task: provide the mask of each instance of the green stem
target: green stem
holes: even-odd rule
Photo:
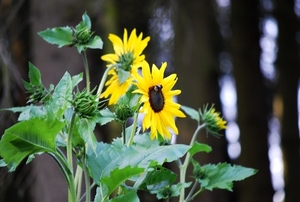
[[[68,198],[68,202],[76,202],[76,192],[74,180],[73,173],[68,164],[65,158],[60,153],[56,152],[54,153],[49,153],[49,155],[51,155],[58,164],[61,169],[62,170],[67,182],[68,186],[68,194],[69,194]]]
[[[103,89],[108,73],[111,69],[115,67],[115,65],[112,65],[108,67],[105,71],[100,82],[97,92],[97,97],[96,101],[98,101]]]
[[[89,190],[90,192],[92,188],[93,189],[96,185],[95,181],[89,188]],[[83,199],[86,195],[86,193],[84,193],[81,197],[79,201],[82,201]]]
[[[196,188],[198,184],[198,183],[195,179],[195,181],[188,195],[185,200],[185,201],[189,201]]]
[[[127,143],[127,146],[130,146],[132,144],[134,136],[135,136],[136,129],[138,117],[139,113],[137,112],[136,111],[134,118],[133,126],[132,129],[130,137]]]
[[[122,127],[123,139],[123,145],[127,144],[126,143],[126,122],[122,123],[121,122]]]
[[[200,188],[194,195],[189,198],[186,198],[188,199],[184,202],[188,202],[192,200],[204,190],[203,188]]]
[[[90,92],[90,76],[88,63],[87,59],[86,50],[82,51],[82,53],[83,61],[85,69],[86,82],[86,86],[87,92]]]
[[[86,202],[90,202],[90,194],[91,196],[90,191],[90,185],[91,187],[90,180],[90,176],[88,174],[87,168],[85,164],[83,162],[83,168],[85,179],[86,195]]]
[[[191,157],[189,151],[186,156],[185,160],[182,166],[179,167],[180,171],[180,183],[185,183],[186,174],[187,168],[190,162]],[[203,125],[198,125],[198,126],[194,133],[190,143],[190,146],[193,146],[194,142],[195,143],[198,133],[201,129],[205,127],[205,124],[201,124]],[[179,201],[180,202],[184,202],[185,194],[185,189],[184,186],[181,190]]]
[[[74,202],[76,199],[76,194],[74,181],[73,170],[73,164],[72,147],[72,131],[74,123],[75,118],[75,114],[74,111],[71,120],[71,122],[69,127],[67,143],[67,157],[69,169],[70,169],[74,187],[74,194],[73,192],[72,194],[73,190],[69,189],[69,200],[70,202]],[[74,197],[72,196],[75,195],[75,198],[72,200],[70,199]]]
[[[82,168],[78,165],[77,165],[75,177],[75,183],[77,195],[77,199],[79,200],[81,195],[81,189],[83,172]]]

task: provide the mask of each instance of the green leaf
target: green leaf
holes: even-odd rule
[[[76,27],[76,31],[79,31],[85,28],[90,30],[91,28],[91,21],[89,17],[86,12],[82,15],[82,20]]]
[[[115,118],[115,117],[114,113],[109,110],[109,108],[105,108],[101,110],[100,111],[100,115],[97,120],[97,123],[100,125],[104,125],[114,120]]]
[[[2,158],[1,160],[0,158],[0,167],[6,167],[7,165]]]
[[[187,114],[191,117],[189,118],[196,120],[199,124],[200,122],[200,115],[198,111],[192,108],[185,106],[181,105],[181,109]]]
[[[108,201],[111,202],[140,202],[139,198],[138,197],[137,192],[134,190],[131,191],[123,195],[118,196]]]
[[[100,178],[100,183],[102,183],[106,185],[108,189],[108,195],[110,195],[116,188],[120,186],[120,184],[126,180],[131,177],[139,174],[145,171],[143,170],[145,169],[134,166],[136,167],[127,166],[123,168],[115,168],[112,172],[111,170],[110,175],[101,179]]]
[[[96,145],[97,141],[94,133],[95,123],[87,120],[89,119],[81,118],[83,119],[78,119],[80,120],[76,123],[78,130],[79,134],[84,141],[85,141],[86,145],[86,149],[92,149],[92,151],[96,153]]]
[[[156,169],[148,173],[147,176],[144,181],[144,184],[141,185],[143,189],[152,190],[158,190],[170,185],[174,183],[177,177],[177,174],[161,166],[158,166]]]
[[[29,61],[29,74],[30,84],[31,84],[35,86],[42,86],[41,75],[40,71],[31,63]]]
[[[191,156],[191,157],[195,154],[199,152],[204,152],[208,153],[212,151],[212,148],[209,146],[208,145],[196,142],[195,142],[193,146],[191,147],[189,151]]]
[[[102,39],[98,36],[94,36],[88,43],[86,46],[87,48],[94,49],[102,49],[103,47],[103,43]]]
[[[121,84],[125,82],[130,76],[130,72],[128,71],[123,70],[122,68],[118,68],[117,71],[119,82]]]
[[[43,152],[52,152],[56,151],[55,142],[56,136],[60,130],[64,127],[65,123],[57,120],[31,119],[31,120],[20,122],[5,130],[5,132],[0,142],[0,156],[2,156],[8,167],[10,172],[15,170],[22,160],[32,154]]]
[[[73,32],[71,28],[67,26],[65,27],[59,27],[45,30],[45,31],[38,32],[39,37],[40,36],[46,41],[51,44],[58,45],[59,49],[60,48],[66,45],[71,45],[72,43],[72,36]]]
[[[198,179],[201,184],[202,189],[203,188],[211,191],[211,190],[216,188],[221,189],[225,189],[229,191],[232,191],[233,183],[233,181],[239,181],[244,179],[253,175],[257,172],[257,170],[236,165],[232,166],[226,163],[222,163],[217,165],[210,164],[202,166],[201,169],[203,169],[204,173],[204,177],[202,179]]]
[[[47,110],[49,115],[53,114],[53,117],[57,117],[57,118],[62,116],[67,108],[70,106],[70,102],[68,101],[72,100],[72,96],[73,84],[72,79],[69,73],[67,72],[66,72],[55,88],[52,96],[47,106]]]
[[[72,89],[74,89],[83,79],[83,73],[80,73],[80,74],[73,76],[72,77]]]
[[[146,169],[152,166],[154,161],[156,165],[161,165],[165,162],[171,162],[176,160],[181,157],[189,150],[190,146],[178,144],[174,145],[145,148],[140,147],[136,148],[135,146],[129,147],[121,147],[117,144],[118,145],[112,145],[101,143],[97,143],[96,154],[91,150],[88,151],[87,156],[87,164],[90,170],[91,176],[97,184],[101,178],[109,176],[111,171],[117,167],[121,169],[128,166],[135,167],[144,168]]]

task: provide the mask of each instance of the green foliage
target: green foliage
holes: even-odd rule
[[[200,122],[200,115],[198,111],[192,108],[185,106],[181,105],[181,109],[187,114],[191,117],[189,118],[196,120],[199,124]]]
[[[229,191],[232,191],[233,183],[233,181],[239,181],[244,179],[253,175],[257,172],[257,170],[236,165],[230,165],[226,163],[221,163],[216,165],[212,164],[209,164],[201,166],[196,162],[195,161],[193,162],[194,166],[194,173],[201,173],[201,175],[199,175],[197,179],[201,185],[202,188],[208,190],[212,191],[214,189],[225,189]]]
[[[44,40],[51,44],[58,45],[59,49],[60,48],[64,46],[75,46],[77,49],[79,53],[86,50],[87,48],[94,49],[102,49],[103,45],[103,43],[100,37],[98,36],[93,36],[93,32],[91,32],[91,22],[89,17],[85,12],[82,17],[82,21],[73,29],[67,26],[65,27],[59,27],[45,30],[38,33]]]
[[[58,133],[65,125],[65,123],[57,120],[35,119],[30,119],[32,120],[23,121],[16,124],[6,130],[0,142],[0,156],[2,156],[10,172],[15,170],[22,160],[32,154],[40,152],[56,152],[55,139]]]
[[[60,27],[49,29],[39,32],[38,31],[38,35],[44,39],[46,41],[51,44],[58,45],[59,49],[60,48],[67,45],[69,46],[73,44],[72,37],[73,33],[72,29],[68,26],[64,27]]]
[[[106,80],[109,69],[105,73],[101,81],[96,96],[94,90],[90,91],[88,69],[85,52],[87,48],[96,49],[101,49],[103,44],[101,38],[91,31],[92,25],[89,16],[84,12],[81,22],[75,28],[65,27],[52,28],[38,33],[48,43],[58,45],[59,48],[65,46],[75,46],[79,53],[83,53],[87,85],[85,90],[80,91],[78,85],[83,79],[83,73],[73,76],[66,72],[56,86],[52,85],[47,89],[43,86],[41,73],[33,64],[29,63],[29,82],[22,81],[29,96],[27,106],[9,108],[0,110],[8,110],[19,114],[18,123],[5,130],[0,142],[0,167],[7,166],[10,172],[15,170],[24,159],[28,163],[32,161],[36,155],[44,153],[50,154],[55,160],[62,171],[68,185],[68,202],[75,202],[77,197],[76,188],[80,189],[81,173],[74,175],[73,160],[75,156],[76,163],[86,175],[85,179],[86,187],[89,188],[91,178],[97,186],[94,202],[121,202],[126,201],[139,202],[137,191],[142,190],[155,194],[158,199],[166,199],[179,196],[179,202],[185,201],[185,189],[193,184],[185,179],[188,166],[192,163],[194,167],[193,177],[197,180],[188,196],[188,201],[203,190],[224,189],[232,191],[233,181],[239,181],[255,174],[256,170],[239,166],[232,166],[225,163],[214,165],[209,164],[202,166],[192,158],[197,153],[204,152],[208,153],[212,151],[211,146],[196,142],[198,132],[205,127],[209,133],[216,135],[219,130],[226,128],[226,123],[212,107],[210,109],[204,108],[203,112],[181,105],[182,110],[198,123],[190,145],[178,144],[171,144],[171,140],[164,139],[164,135],[159,135],[159,139],[150,140],[150,131],[142,132],[138,120],[139,111],[143,106],[140,100],[142,95],[132,92],[138,88],[133,84],[119,100],[112,113],[108,107],[99,110],[104,101],[99,102],[99,97]],[[95,129],[97,124],[102,126],[112,121],[121,122],[123,129],[120,137],[116,138],[110,143],[98,142],[94,134]],[[120,83],[125,82],[130,76],[131,65],[134,61],[134,54],[130,53],[121,56],[119,63],[109,68],[116,68]],[[165,163],[176,162],[180,171],[179,183],[175,184],[178,175],[164,167]],[[125,127],[131,117],[134,117],[133,123],[126,128]],[[87,188],[86,201],[90,201],[90,192]],[[201,189],[196,192],[195,187],[200,183]],[[165,117],[170,124],[173,117]],[[113,193],[118,190],[117,195],[113,197]],[[65,148],[67,155],[62,152]],[[77,91],[74,95],[74,87]],[[184,158],[184,163],[180,162]]]

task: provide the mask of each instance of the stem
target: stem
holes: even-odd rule
[[[95,182],[90,186],[89,191],[96,186],[96,183]],[[79,201],[82,201],[83,199],[86,195],[86,193],[84,193],[81,197]]]
[[[138,117],[139,113],[137,111],[134,117],[133,127],[131,133],[130,137],[128,141],[127,146],[130,146],[132,144],[135,133],[136,128],[137,124]]]
[[[86,79],[86,86],[87,92],[90,92],[90,79],[89,68],[86,54],[86,50],[85,49],[82,53],[83,61],[85,69]]]
[[[123,145],[127,144],[126,143],[126,122],[125,122],[120,125],[122,125],[123,139]]]
[[[54,158],[54,159],[58,164],[61,169],[62,170],[67,182],[68,186],[68,202],[76,202],[76,192],[74,180],[73,173],[65,159],[60,153],[57,152],[53,153],[47,153]]]
[[[83,171],[81,167],[77,165],[77,167],[75,177],[75,182],[77,194],[77,198],[79,201],[81,193],[82,177]]]
[[[71,191],[71,188],[69,188],[69,197],[68,197],[70,202],[74,202],[76,199],[76,194],[74,181],[73,170],[73,164],[72,147],[72,131],[74,123],[75,117],[75,113],[73,112],[70,125],[69,127],[67,143],[67,155],[68,165],[71,173],[71,177],[73,182],[74,190],[74,194],[72,189]],[[74,196],[75,194],[75,198],[73,198],[73,194]],[[72,197],[73,199],[71,200]]]
[[[89,177],[88,172],[85,164],[83,164],[83,168],[85,179],[86,195],[86,202],[90,202],[90,185],[91,187],[90,182],[90,175]]]
[[[191,157],[189,151],[186,156],[185,160],[182,166],[178,167],[180,168],[180,183],[185,183],[186,171],[190,161]],[[195,143],[198,133],[201,129],[205,127],[205,124],[201,124],[203,125],[198,125],[197,129],[195,131],[191,140],[190,145],[191,146]],[[185,189],[184,186],[181,190],[181,192],[179,202],[183,202],[185,197]]]
[[[108,73],[111,69],[115,67],[115,65],[112,65],[108,67],[105,71],[103,75],[97,91],[97,97],[96,101],[98,101],[103,89]]]
[[[188,202],[192,200],[204,190],[203,188],[200,188],[194,195],[189,198],[187,198],[186,202]]]
[[[191,196],[195,190],[198,184],[198,183],[195,179],[195,181],[188,195],[185,200],[185,201],[189,201],[191,198]]]

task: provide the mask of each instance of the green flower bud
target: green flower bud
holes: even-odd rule
[[[220,117],[220,113],[216,112],[215,113],[215,109],[213,106],[208,109],[207,110],[207,105],[203,110],[203,112],[200,111],[200,115],[205,125],[207,131],[213,135],[217,136],[221,136],[217,133],[221,130],[224,129],[226,129],[226,121],[222,118]]]
[[[70,101],[73,106],[76,113],[82,118],[90,118],[94,116],[98,111],[98,108],[99,102],[96,101],[96,97],[98,96],[92,94],[92,92],[89,93],[85,90],[84,90],[81,92],[76,93],[75,97],[73,101]]]
[[[122,123],[127,121],[127,119],[133,116],[134,112],[131,108],[130,109],[129,103],[127,103],[126,99],[122,99],[122,97],[115,106],[115,112],[117,121],[122,122]]]
[[[88,43],[92,37],[93,36],[93,32],[89,31],[91,30],[87,28],[84,28],[80,30],[75,32],[75,38],[73,43],[78,44],[79,44],[83,45]]]
[[[32,88],[27,92],[31,94],[28,98],[27,104],[28,103],[37,103],[42,102],[48,99],[49,98],[49,94],[47,90],[47,89],[42,86],[32,86]]]

